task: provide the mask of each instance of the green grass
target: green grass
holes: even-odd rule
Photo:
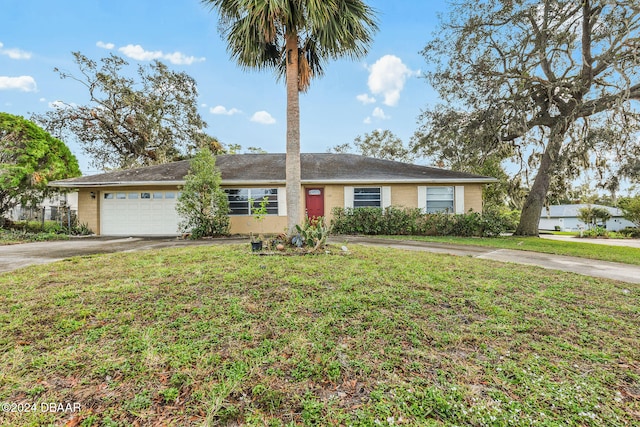
[[[0,426],[72,425],[95,426],[161,425],[426,425],[527,426],[531,425],[622,426],[638,423],[640,414],[640,291],[638,286],[527,267],[461,257],[350,245],[350,254],[295,256],[256,256],[245,245],[200,247],[82,257],[44,266],[35,266],[0,276],[0,401],[12,403],[81,403],[81,412],[0,412]]]
[[[527,237],[509,236],[493,238],[472,238],[444,236],[376,236],[390,239],[423,241],[467,245],[483,246],[507,249],[530,251],[571,256],[637,265],[640,265],[640,248],[617,246],[606,246],[592,243],[555,241],[536,237]]]

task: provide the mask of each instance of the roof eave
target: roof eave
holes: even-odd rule
[[[461,184],[476,183],[485,184],[499,181],[494,178],[457,178],[453,179],[439,178],[430,178],[428,179],[387,179],[383,180],[377,179],[336,179],[322,180],[318,179],[302,180],[301,185],[324,185],[328,184],[341,185],[355,184],[366,185],[397,184]],[[118,181],[102,182],[98,183],[94,182],[73,182],[55,181],[47,184],[52,187],[69,188],[112,187],[139,187],[162,186],[181,186],[185,184],[185,180],[176,180],[172,181]],[[223,180],[220,185],[227,186],[247,186],[286,185],[286,181],[282,180]]]
[[[478,183],[485,184],[499,181],[494,178],[457,178],[453,179],[437,178],[430,178],[428,179],[387,179],[383,180],[377,179],[355,179],[333,180],[302,180],[302,184],[312,184],[316,185],[325,184],[355,184],[370,185],[393,184],[444,184],[448,183],[453,184]]]
[[[73,182],[55,181],[48,184],[49,187],[70,188],[78,188],[101,187],[130,187],[135,186],[139,187],[160,186],[180,186],[185,184],[185,180],[176,180],[174,181],[122,181],[100,182],[99,183],[93,182]]]

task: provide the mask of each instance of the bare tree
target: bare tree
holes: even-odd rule
[[[635,133],[639,128],[639,116],[633,104],[640,100],[640,11],[636,0],[488,0],[484,1],[462,0],[454,5],[434,39],[426,45],[422,55],[437,68],[425,76],[449,104],[425,112],[423,127],[415,145],[416,150],[439,144],[441,148],[447,145],[464,153],[492,153],[499,159],[518,159],[527,171],[535,175],[523,207],[520,223],[515,233],[521,235],[537,235],[541,211],[550,188],[562,186],[586,168],[595,167],[607,187],[615,188],[622,173],[636,179],[633,161],[640,153],[640,144]],[[461,131],[465,137],[457,140]]]

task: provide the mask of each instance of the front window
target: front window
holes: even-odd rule
[[[454,186],[439,186],[437,187],[427,187],[426,204],[426,213],[437,213],[441,212],[450,213],[454,212]]]
[[[381,187],[367,187],[359,188],[355,187],[354,190],[354,201],[353,208],[366,207],[374,207],[381,208]]]
[[[229,201],[230,215],[253,215],[255,210],[259,208],[262,201],[266,196],[267,200],[267,215],[278,215],[278,194],[276,188],[243,188],[241,189],[224,189]],[[252,204],[248,201],[253,200]]]

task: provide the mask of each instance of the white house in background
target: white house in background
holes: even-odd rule
[[[21,205],[16,206],[10,210],[9,217],[12,221],[30,220],[36,218],[41,219],[44,207],[44,220],[53,220],[58,219],[59,213],[61,213],[61,208],[68,208],[72,211],[78,211],[78,191],[73,192],[56,194],[44,199],[35,207],[25,207]]]
[[[544,230],[555,230],[557,226],[561,231],[577,231],[581,228],[586,229],[587,227],[585,223],[578,219],[580,209],[591,207],[596,207],[605,209],[610,213],[611,217],[606,223],[606,229],[610,231],[617,231],[629,227],[634,227],[634,224],[624,218],[622,210],[617,208],[600,205],[590,204],[570,204],[566,205],[554,205],[542,209],[539,229]]]

